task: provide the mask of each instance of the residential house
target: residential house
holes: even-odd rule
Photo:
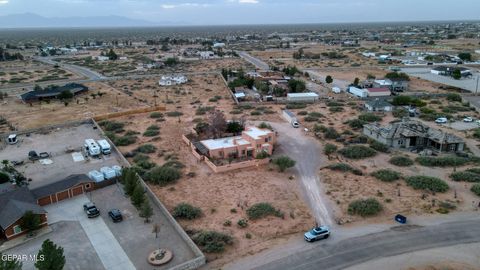
[[[222,138],[205,140],[194,143],[197,151],[201,154],[211,159],[243,158],[255,158],[260,153],[265,152],[270,155],[273,153],[274,145],[276,141],[276,135],[273,131],[266,129],[262,129],[252,126],[250,127],[246,127],[240,136]]]
[[[404,148],[408,149],[415,148],[427,148],[437,152],[455,152],[464,150],[464,141],[460,138],[456,136],[437,129],[431,128],[418,121],[412,120],[407,118],[399,122],[393,123],[386,126],[381,126],[377,123],[369,124],[364,125],[363,134],[379,142],[394,148]]]
[[[21,227],[23,215],[30,210],[34,215],[38,215],[40,219],[40,226],[47,226],[47,212],[42,207],[38,205],[35,197],[27,187],[20,187],[0,194],[0,236],[7,240],[12,239],[26,233]]]
[[[74,83],[70,83],[63,86],[49,86],[44,89],[40,90],[33,90],[21,95],[21,99],[25,102],[31,102],[58,98],[62,92],[67,91],[74,95],[77,95],[89,91],[88,87],[81,84]]]
[[[388,88],[392,91],[403,92],[403,91],[407,91],[409,87],[409,82],[407,79],[401,78],[391,78],[393,79],[388,79],[374,80],[373,85],[374,88]]]
[[[215,57],[215,53],[212,51],[201,51],[199,52],[198,52],[200,59],[211,59]]]
[[[162,86],[169,86],[182,84],[188,82],[188,80],[186,76],[180,75],[182,76],[162,76],[160,80],[159,81],[159,85]]]
[[[375,98],[377,99],[370,100],[365,103],[365,108],[370,111],[375,112],[389,112],[393,110],[393,106],[389,103],[382,99],[381,99]]]
[[[457,66],[451,67],[443,66],[439,66],[432,69],[431,68],[431,73],[437,75],[448,76],[452,76],[455,71],[458,70],[460,71],[462,77],[467,77],[472,76],[472,73],[470,69],[463,67],[455,67]]]

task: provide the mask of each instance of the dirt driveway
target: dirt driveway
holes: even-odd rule
[[[321,145],[314,139],[306,135],[303,128],[293,128],[290,124],[286,123],[269,123],[278,133],[278,147],[275,154],[284,154],[297,161],[294,169],[302,183],[304,193],[314,216],[318,224],[333,225],[330,205],[319,178],[318,172],[321,165],[326,162]]]

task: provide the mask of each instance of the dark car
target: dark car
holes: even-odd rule
[[[113,209],[108,212],[108,213],[113,222],[121,222],[123,219],[123,217],[120,210],[116,209]]]
[[[97,208],[94,203],[90,202],[83,204],[84,211],[85,211],[88,217],[88,218],[92,218],[97,217],[100,215],[100,211]]]

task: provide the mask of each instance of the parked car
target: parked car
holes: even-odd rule
[[[476,120],[475,122],[479,125],[480,125],[480,120]]]
[[[321,227],[316,227],[309,231],[304,234],[304,239],[308,242],[312,242],[317,240],[324,239],[328,238],[330,234],[329,228],[326,226],[319,226]]]
[[[465,117],[463,120],[463,122],[473,122],[473,118],[471,117]]]
[[[121,222],[123,219],[123,217],[120,210],[116,209],[113,209],[108,212],[108,213],[113,222]]]
[[[444,117],[439,117],[441,118],[437,118],[435,121],[435,123],[440,124],[444,124],[448,122],[448,119]]]
[[[83,205],[84,210],[86,213],[88,217],[88,218],[92,218],[97,217],[100,215],[100,211],[97,208],[93,202],[88,202]]]

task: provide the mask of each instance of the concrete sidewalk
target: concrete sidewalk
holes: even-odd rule
[[[49,223],[53,223],[61,221],[78,221],[82,227],[96,252],[106,270],[124,270],[136,269],[122,248],[101,217],[89,219],[83,211],[83,204],[90,201],[86,195],[82,195],[56,204],[49,205],[44,207],[48,214]]]

